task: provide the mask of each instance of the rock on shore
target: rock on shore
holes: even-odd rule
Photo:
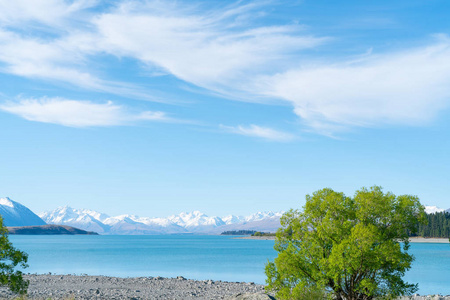
[[[97,276],[55,275],[25,275],[25,279],[30,280],[30,285],[28,291],[28,299],[120,299],[231,299],[254,300],[265,300],[274,299],[264,293],[264,286],[252,283],[228,282],[205,280],[207,281],[188,280],[180,276],[176,278],[148,277],[122,278],[115,277]],[[0,299],[15,299],[18,295],[11,293],[7,288],[3,287],[0,290]]]
[[[188,280],[181,276],[176,278],[146,277],[125,278],[101,276],[55,275],[32,275],[24,275],[30,282],[27,299],[59,299],[63,300],[76,299],[169,299],[217,299],[240,300],[271,300],[276,299],[264,292],[264,286],[252,283],[215,281],[209,280],[200,281],[196,280]],[[450,300],[450,295],[444,296],[439,295],[425,296],[414,295],[401,297],[398,300]],[[13,294],[5,287],[0,287],[0,299],[17,299],[17,294]]]

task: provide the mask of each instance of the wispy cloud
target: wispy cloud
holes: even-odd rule
[[[128,97],[158,102],[175,102],[171,100],[165,100],[152,94],[149,90],[131,83],[126,82],[106,80],[95,75],[96,72],[90,68],[90,59],[89,55],[96,53],[95,38],[89,35],[82,34],[80,35],[76,34],[64,39],[44,39],[24,37],[19,34],[5,30],[0,29],[0,62],[4,62],[0,67],[0,71],[28,78],[35,78],[49,80],[55,82],[65,82],[85,89],[90,90],[120,95]]]
[[[450,105],[450,42],[448,36],[443,35],[421,47],[377,54],[376,50],[356,59],[343,60],[332,57],[314,57],[314,64],[303,55],[305,50],[333,46],[331,37],[310,34],[300,25],[263,26],[254,20],[268,2],[235,3],[212,8],[205,4],[164,1],[119,1],[103,10],[91,9],[98,2],[91,0],[59,1],[12,1],[0,0],[0,71],[25,77],[67,82],[85,89],[121,95],[133,99],[142,99],[165,102],[145,87],[136,85],[119,76],[105,79],[109,65],[100,59],[107,56],[133,59],[156,72],[162,72],[203,89],[235,100],[290,103],[305,129],[332,136],[339,132],[357,127],[368,127],[396,124],[412,126],[425,124]],[[242,127],[240,131],[249,131],[252,127]],[[94,63],[102,69],[103,73],[93,67]]]
[[[260,138],[273,141],[284,142],[295,140],[295,136],[292,134],[276,130],[271,128],[259,126],[252,124],[248,126],[241,126],[243,125],[235,126],[230,126],[220,125],[220,128],[228,132],[241,135]]]
[[[98,31],[98,37],[105,52],[137,58],[147,64],[161,68],[178,78],[202,87],[226,93],[238,90],[242,77],[249,73],[281,70],[284,64],[288,64],[290,56],[297,51],[315,47],[325,42],[327,38],[317,37],[302,33],[301,26],[266,26],[254,27],[241,22],[240,18],[251,13],[248,6],[243,9],[232,7],[223,11],[204,11],[200,13],[193,7],[186,6],[180,7],[150,1],[145,5],[126,2],[114,11],[100,15],[94,22]]]
[[[325,42],[326,38],[302,34],[302,27],[297,25],[273,26],[253,26],[254,12],[264,5],[253,3],[243,5],[238,2],[218,9],[200,9],[195,5],[155,1],[123,1],[106,11],[88,10],[97,2],[84,0],[53,3],[39,0],[32,4],[30,9],[25,9],[26,1],[20,0],[11,5],[3,4],[7,9],[0,13],[0,25],[9,25],[0,29],[0,60],[3,64],[2,71],[20,76],[66,82],[87,89],[122,95],[128,97],[163,102],[162,98],[154,97],[152,93],[121,78],[116,81],[106,80],[91,66],[93,61],[98,65],[102,56],[126,57],[136,59],[156,71],[172,75],[181,80],[224,95],[236,97],[241,91],[242,77],[250,73],[281,70],[283,65],[289,65],[289,56],[300,50],[315,47]],[[56,16],[49,17],[44,13],[51,5]],[[58,32],[53,32],[55,27],[53,23],[57,23]],[[247,94],[245,100],[251,99],[252,95]],[[35,27],[36,23],[44,27]],[[102,66],[106,71],[109,66]]]
[[[389,53],[381,55],[368,55],[364,59],[354,62],[314,66],[298,69],[294,69],[278,74],[259,78],[253,87],[264,95],[278,98],[291,102],[294,107],[294,112],[303,120],[305,124],[321,133],[328,134],[353,127],[368,127],[386,124],[423,125],[430,121],[442,110],[449,107],[450,101],[450,40],[446,37],[440,37],[440,41],[430,46],[393,53]]]
[[[32,0],[34,1],[20,0],[11,1],[7,0],[0,0],[0,22],[4,25],[11,26],[19,24],[28,23],[42,24],[51,26],[62,25],[72,18],[76,18],[80,12],[95,5],[98,1],[94,0],[77,0],[71,1],[49,0]]]
[[[134,112],[123,106],[117,105],[111,102],[101,103],[95,103],[88,101],[81,101],[58,98],[43,98],[39,99],[23,99],[17,102],[10,102],[0,105],[0,110],[17,115],[27,120],[32,121],[57,124],[65,126],[74,127],[114,126],[131,124],[140,121],[149,121],[170,122],[174,120],[166,116],[165,112],[153,111]]]

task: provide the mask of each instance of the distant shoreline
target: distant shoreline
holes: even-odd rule
[[[412,237],[409,239],[411,243],[450,243],[448,238],[430,238],[416,237]],[[247,236],[243,237],[235,237],[235,239],[239,239],[258,240],[275,240],[275,236],[264,236],[260,237],[256,236]]]
[[[235,237],[235,239],[242,239],[259,240],[275,240],[275,236],[245,236],[243,237]]]
[[[411,243],[450,243],[448,238],[433,238],[415,237],[410,237],[410,239],[409,239]]]
[[[10,235],[98,235],[98,233],[89,231],[82,230],[77,228],[65,225],[61,225],[47,224],[48,225],[25,226],[16,226],[6,227]]]

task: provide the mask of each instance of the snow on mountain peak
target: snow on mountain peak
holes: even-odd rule
[[[270,211],[268,212],[258,212],[249,216],[245,217],[245,221],[248,222],[260,221],[268,218],[272,218],[281,217],[283,213],[284,212],[274,212]]]
[[[226,223],[218,217],[209,217],[205,214],[198,211],[194,211],[189,213],[187,212],[183,212],[177,215],[173,215],[167,218],[170,221],[180,226],[188,228],[196,227],[201,226],[220,226]]]
[[[245,217],[241,216],[230,215],[223,217],[222,216],[222,220],[228,225],[233,224],[240,223],[244,221],[245,221]]]
[[[27,226],[30,221],[34,225],[42,225],[46,223],[53,224],[67,225],[90,231],[94,231],[105,234],[163,234],[186,233],[218,233],[229,230],[238,230],[243,229],[247,230],[274,231],[280,226],[279,219],[284,212],[274,212],[270,211],[262,212],[258,212],[248,216],[241,216],[229,215],[222,218],[216,216],[210,217],[198,210],[190,212],[183,212],[177,215],[172,215],[166,218],[158,218],[142,217],[127,214],[111,217],[105,214],[95,211],[87,209],[74,209],[69,206],[59,207],[52,211],[42,213],[37,216],[27,208],[19,203],[15,202],[7,197],[0,198],[0,212],[6,224],[10,226]],[[427,214],[446,211],[445,210],[436,206],[425,206],[425,210]],[[446,210],[450,213],[450,209]]]
[[[102,222],[111,216],[109,216],[109,215],[92,210],[86,209],[82,209],[81,212],[88,215],[93,217],[98,220]]]
[[[178,233],[211,233],[219,231],[222,226],[247,226],[255,222],[267,221],[275,224],[282,213],[278,212],[259,212],[246,217],[230,215],[222,218],[215,216],[211,217],[197,210],[190,212],[184,212],[164,218],[139,217],[139,216],[126,214],[112,217],[95,211],[84,209],[75,209],[67,206],[65,207],[60,207],[51,212],[40,213],[40,216],[49,223],[56,224],[68,225],[91,231],[96,231],[100,233],[119,234],[155,234]]]
[[[14,208],[14,204],[12,200],[10,198],[6,197],[2,198],[0,198],[0,205],[7,206],[13,208]]]
[[[105,220],[110,217],[108,215],[91,210],[85,209],[74,209],[69,206],[62,206],[64,207],[59,207],[52,211],[48,212],[40,213],[39,216],[44,219],[48,223],[56,224],[60,224],[64,223],[71,222],[78,219],[90,220],[94,219],[101,222]]]
[[[43,220],[49,224],[67,225],[86,230],[90,231],[94,231],[99,233],[103,233],[107,230],[107,226],[103,223],[109,216],[95,211],[84,209],[74,209],[68,206],[59,207],[52,211],[40,213],[39,215]]]
[[[26,207],[19,203],[14,201],[7,197],[2,197],[4,198],[0,198],[0,214],[3,219],[4,225],[9,226],[24,226],[41,225],[45,225],[45,222],[30,210]]]
[[[431,214],[439,212],[443,212],[446,210],[441,208],[440,208],[436,206],[425,206],[425,211],[427,214]]]
[[[15,206],[15,202],[9,198],[7,197],[3,197],[5,198],[0,198],[0,205],[2,206],[3,210],[7,211],[10,214],[16,216],[18,215],[18,213]]]
[[[141,219],[137,216],[135,215],[131,215],[126,214],[117,216],[113,217],[110,217],[104,220],[103,223],[109,225],[115,225],[119,223],[136,224],[142,222],[138,221]]]

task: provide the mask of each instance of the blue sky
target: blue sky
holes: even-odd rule
[[[200,210],[210,215],[245,214],[267,210],[284,210],[303,206],[305,195],[326,186],[350,195],[360,187],[378,185],[397,194],[417,194],[423,203],[449,209],[450,139],[450,3],[446,1],[319,1],[132,1],[58,0],[14,1],[0,0],[0,167],[0,192],[38,212],[66,205],[97,210],[113,215],[125,213],[143,216],[164,216],[185,211]]]

